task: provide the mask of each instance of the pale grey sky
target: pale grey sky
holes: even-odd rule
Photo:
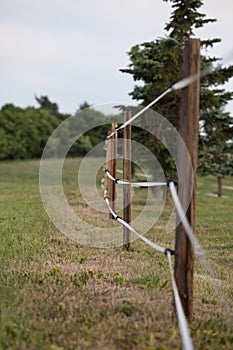
[[[46,95],[54,102],[58,104],[61,112],[75,113],[81,103],[85,100],[94,105],[119,102],[130,103],[128,93],[133,90],[134,82],[129,75],[120,73],[118,69],[127,67],[128,61],[127,53],[134,44],[150,41],[165,34],[164,27],[171,14],[171,3],[160,0],[59,0],[0,0],[0,106],[10,103],[23,107],[30,105],[37,105],[33,95]],[[215,45],[215,49],[211,53],[223,58],[229,63],[233,63],[232,22],[233,4],[232,0],[205,0],[201,11],[209,17],[217,18],[217,23],[209,24],[203,29],[197,31],[197,37],[206,38],[221,37],[222,43]],[[226,87],[233,90],[233,81]],[[228,107],[233,113],[233,103]]]

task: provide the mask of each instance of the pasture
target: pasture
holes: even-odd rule
[[[181,349],[179,330],[174,310],[172,289],[166,256],[157,253],[140,240],[133,242],[131,251],[124,251],[120,248],[103,249],[86,247],[73,242],[60,233],[50,221],[43,207],[40,196],[38,181],[39,161],[0,162],[0,230],[1,234],[0,255],[0,349],[17,350],[83,350],[87,349],[104,350],[132,349],[147,350]],[[232,284],[233,262],[233,220],[232,211],[233,203],[232,178],[223,178],[223,198],[216,198],[217,187],[215,178],[209,177],[198,178],[197,198],[196,235],[205,252],[205,256],[195,262],[195,282],[194,319],[190,329],[195,349],[233,349],[233,299]],[[109,221],[103,214],[99,217],[88,208],[80,195],[74,175],[77,171],[78,160],[67,159],[65,166],[64,187],[70,203],[77,212],[81,212],[84,220],[88,218],[94,225],[99,219],[108,227]],[[165,228],[171,209],[172,202],[168,198],[165,209],[158,222],[147,234],[152,241],[172,245],[174,241],[174,234],[165,234]],[[133,204],[138,212],[143,206],[143,197],[138,190]],[[210,276],[205,258],[215,275]]]

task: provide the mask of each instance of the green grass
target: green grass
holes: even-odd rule
[[[181,348],[179,330],[173,306],[172,289],[166,257],[158,253],[138,240],[133,243],[131,251],[124,251],[120,248],[110,249],[89,248],[73,242],[60,233],[49,220],[41,201],[38,183],[39,161],[0,163],[0,230],[1,234],[0,255],[0,349],[24,350],[29,349],[55,350],[116,349],[160,350]],[[197,260],[195,266],[195,279],[194,318],[191,328],[191,334],[196,349],[233,349],[232,325],[232,306],[233,240],[232,223],[233,190],[223,189],[223,198],[212,197],[208,193],[217,193],[216,181],[213,177],[198,178],[196,234],[215,276],[210,276],[206,268]],[[90,210],[83,201],[75,183],[77,171],[77,161],[69,160],[65,163],[64,185],[68,200],[75,210],[81,210],[84,220],[89,219],[98,226],[99,219],[95,212],[90,217]],[[147,237],[163,245],[173,246],[174,233],[165,234],[166,223],[173,207],[169,198],[165,209],[156,225],[148,232]],[[145,195],[139,191],[135,191],[134,202],[136,212],[140,211]],[[223,186],[233,186],[232,178],[224,178]],[[102,225],[113,225],[102,216]]]

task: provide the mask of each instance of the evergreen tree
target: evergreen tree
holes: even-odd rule
[[[217,20],[206,18],[206,15],[199,12],[199,8],[203,5],[203,1],[199,0],[162,0],[171,2],[173,10],[171,14],[170,21],[165,25],[165,29],[168,33],[166,37],[157,39],[151,42],[146,42],[132,47],[129,53],[130,61],[129,67],[120,71],[131,74],[135,81],[139,81],[145,84],[136,86],[130,94],[132,98],[141,101],[142,104],[146,105],[168,88],[172,82],[182,78],[183,49],[185,41],[189,38],[194,36],[194,30],[202,27],[206,24],[211,23]],[[201,79],[200,120],[201,129],[200,138],[200,150],[199,154],[200,158],[200,170],[203,174],[208,173],[217,174],[214,170],[217,167],[223,169],[225,164],[230,164],[232,159],[232,155],[229,151],[229,142],[232,138],[232,119],[229,113],[224,112],[224,108],[228,102],[232,99],[233,93],[219,87],[228,81],[233,75],[233,65],[219,70],[211,74],[207,75]],[[155,105],[155,109],[169,120],[175,127],[179,128],[180,91],[174,92],[165,96],[159,103]],[[219,58],[202,55],[201,66],[202,69],[219,62]],[[201,40],[201,45],[202,49],[206,49],[221,41],[218,37],[213,39]],[[159,159],[158,148],[155,144],[153,148]],[[221,173],[227,172],[225,168]],[[217,164],[213,169],[213,163]],[[148,143],[148,136],[145,142]],[[160,160],[164,160],[164,155]]]

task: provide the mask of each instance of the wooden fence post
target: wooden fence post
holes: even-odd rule
[[[117,151],[117,133],[115,133],[110,140],[111,146],[111,151],[110,149],[111,155],[110,169],[109,170],[113,177],[116,178],[116,169]],[[114,181],[110,181],[110,189],[109,187],[110,195],[110,204],[113,211],[115,212],[115,208],[116,190],[116,184]],[[117,127],[117,123],[112,123],[112,133]],[[110,213],[111,218],[113,218],[111,215]]]
[[[131,125],[129,124],[124,128],[123,133],[123,176],[124,180],[132,181],[131,180]],[[128,223],[130,223],[132,219],[131,212],[131,186],[129,185],[123,185],[123,219]],[[129,230],[124,225],[123,227],[123,247],[128,250],[130,249],[131,239],[131,234]],[[123,122],[125,123],[127,121],[131,118],[131,112],[129,111],[125,111],[123,116],[124,118]]]
[[[116,177],[116,169],[117,149],[117,133],[107,140],[105,168],[110,171],[110,172],[115,179]],[[116,183],[108,178],[108,177],[105,173],[105,177],[104,186],[108,191],[109,201],[112,209],[115,211],[116,186]],[[112,126],[111,131],[109,131],[108,135],[112,133],[115,129],[117,127],[117,123],[112,123]],[[113,219],[113,217],[111,213],[109,213],[109,219]]]
[[[105,163],[105,169],[109,170],[110,163],[109,165],[110,157],[110,143],[108,138],[107,141],[105,141],[106,158]],[[107,175],[105,173],[104,180],[104,187],[109,190],[109,179]],[[108,135],[110,135],[110,133],[112,132],[108,131]]]
[[[187,193],[190,193],[190,180],[193,168],[194,178],[194,184],[191,201],[186,214],[191,226],[194,231],[195,223],[195,203],[196,181],[196,173],[198,150],[199,120],[200,83],[199,79],[182,90],[180,117],[180,134],[189,152],[191,159],[192,169],[188,166],[188,160],[180,154],[179,165],[180,169],[179,174],[182,176],[179,180],[180,185],[179,192],[181,203],[187,209]],[[192,321],[193,307],[193,281],[194,259],[194,250],[188,239],[182,223],[177,226],[176,232],[175,257],[175,276],[177,285],[184,311],[190,323]],[[184,58],[183,75],[186,77],[200,72],[200,39],[190,39],[186,41],[184,51]]]
[[[106,153],[105,169],[109,170],[113,177],[116,178],[116,169],[117,149],[117,132],[116,134],[111,137],[111,138],[107,140]],[[109,200],[112,210],[115,211],[116,188],[116,184],[114,181],[110,180],[108,176],[105,174],[104,182],[104,186],[106,189],[107,187]],[[111,131],[108,132],[108,136],[109,135],[114,131],[117,126],[117,123],[112,123],[112,127]],[[111,213],[109,213],[109,219],[114,219]]]

